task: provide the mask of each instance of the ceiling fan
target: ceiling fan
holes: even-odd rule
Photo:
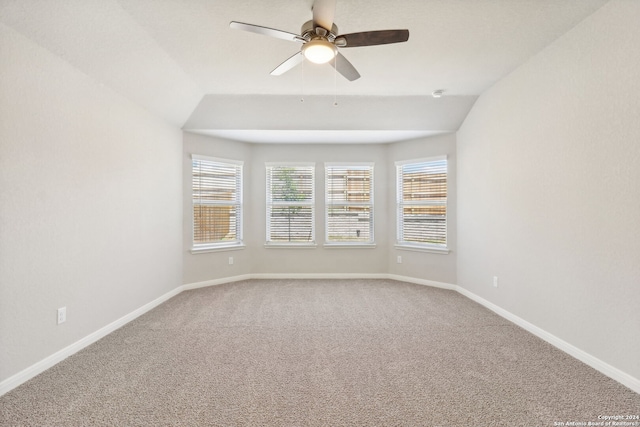
[[[410,32],[406,29],[369,31],[339,35],[337,27],[334,23],[336,0],[315,0],[312,7],[313,19],[302,24],[300,35],[276,29],[234,21],[229,24],[231,28],[296,42],[302,44],[301,50],[286,60],[272,71],[270,75],[281,75],[302,62],[305,58],[312,62],[320,64],[329,63],[342,75],[350,81],[358,79],[360,75],[353,65],[339,52],[337,48],[344,48],[370,46],[404,42],[408,40]]]

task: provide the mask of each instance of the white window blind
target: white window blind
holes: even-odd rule
[[[447,247],[447,157],[439,157],[412,162],[396,162],[397,174],[397,215],[398,221],[397,236],[398,244],[425,246]]]
[[[325,169],[326,221],[326,242],[331,243],[373,243],[374,239],[373,214],[373,165],[352,165],[326,164]]]
[[[304,164],[306,165],[267,165],[266,171],[267,175],[266,195],[267,205],[267,243],[313,244],[315,240],[314,221],[314,165]]]
[[[238,244],[242,243],[242,163],[238,162],[192,155],[192,192],[193,214],[193,248],[197,249]]]

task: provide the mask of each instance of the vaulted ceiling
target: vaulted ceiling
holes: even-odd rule
[[[268,73],[301,48],[297,43],[230,29],[229,22],[233,20],[299,33],[302,24],[312,18],[312,0],[65,0],[54,1],[0,0],[0,21],[88,75],[182,129],[229,138],[259,142],[383,142],[457,130],[480,94],[607,2],[607,0],[337,0],[335,22],[341,34],[371,30],[409,28],[411,38],[405,43],[340,50],[360,72],[362,78],[350,83],[327,65],[304,64],[276,78]],[[433,90],[444,90],[443,98],[430,97]]]

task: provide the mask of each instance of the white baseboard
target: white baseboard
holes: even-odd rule
[[[453,290],[470,299],[484,306],[509,321],[517,325],[561,350],[627,387],[640,394],[640,380],[610,365],[540,328],[482,298],[459,286],[453,284],[393,274],[343,273],[317,273],[313,274],[293,273],[288,274],[278,273],[266,273],[264,274],[252,274],[232,277],[210,281],[184,285],[184,289],[194,289],[200,287],[209,286],[249,279],[387,279],[400,281],[449,290]]]
[[[48,369],[73,354],[93,343],[183,291],[251,279],[388,279],[456,291],[462,295],[484,306],[502,317],[519,326],[538,337],[636,392],[640,394],[640,380],[610,365],[540,328],[486,300],[459,286],[447,283],[391,274],[361,274],[357,273],[303,274],[248,274],[188,284],[180,286],[149,303],[80,340],[16,374],[0,383],[0,396]]]
[[[447,283],[415,278],[411,277],[397,275],[391,274],[387,274],[386,278],[393,280],[411,283],[432,287],[450,290],[457,290],[457,286]]]
[[[213,286],[245,280],[253,278],[249,273],[245,275],[241,275],[219,279],[205,281],[186,284],[181,287],[181,291],[184,290],[190,290]]]
[[[470,299],[484,306],[509,321],[517,325],[561,350],[627,387],[637,393],[640,393],[640,380],[616,368],[540,328],[486,300],[459,286],[456,286],[458,292]]]
[[[63,360],[102,338],[176,295],[183,291],[181,286],[148,303],[132,312],[105,326],[76,342],[51,355],[10,377],[0,383],[0,396],[6,393],[46,370],[52,367]]]
[[[285,274],[281,273],[268,273],[264,274],[252,274],[251,279],[384,279],[388,278],[388,274],[354,273],[289,273]]]

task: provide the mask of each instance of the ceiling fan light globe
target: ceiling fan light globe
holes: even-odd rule
[[[337,55],[337,48],[327,40],[318,39],[316,40],[311,40],[302,47],[302,52],[306,59],[317,64],[323,64],[332,60]]]

